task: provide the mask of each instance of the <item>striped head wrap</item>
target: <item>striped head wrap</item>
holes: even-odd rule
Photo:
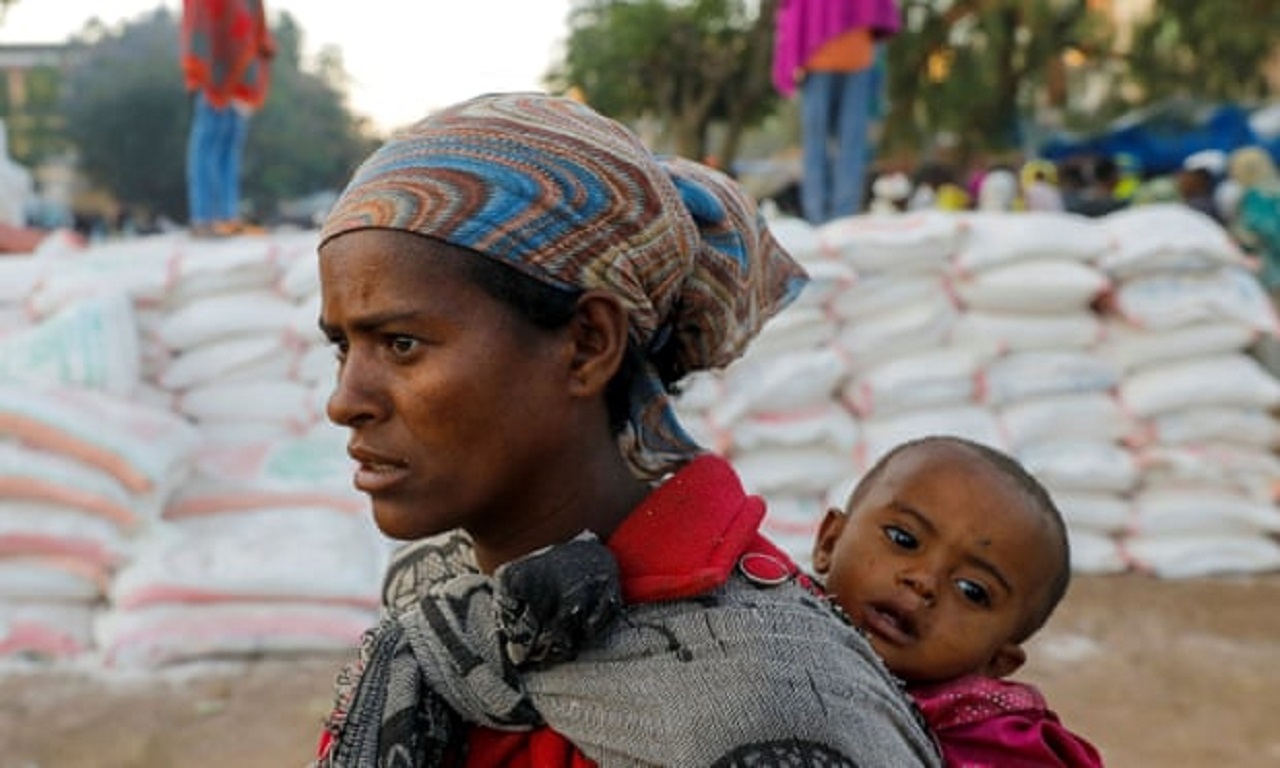
[[[655,157],[629,129],[573,100],[533,93],[483,95],[439,111],[392,137],[359,167],[322,226],[321,241],[361,228],[388,228],[429,236],[510,265],[543,282],[569,289],[604,289],[618,295],[628,309],[633,344],[647,353],[671,343],[677,367],[684,372],[721,368],[739,356],[764,323],[797,296],[808,277],[773,238],[752,202],[728,176],[684,159]],[[621,439],[624,452],[640,476],[657,478],[702,451],[678,424],[656,369],[648,359],[631,392],[631,416]]]

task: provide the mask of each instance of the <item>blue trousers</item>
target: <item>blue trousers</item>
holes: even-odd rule
[[[205,225],[218,221],[231,221],[239,218],[241,160],[248,131],[249,114],[230,105],[221,109],[215,108],[202,93],[196,95],[188,141],[186,165],[190,225]]]
[[[860,212],[862,207],[868,150],[868,137],[875,80],[874,67],[854,72],[810,72],[801,84],[801,121],[803,154],[800,193],[801,210],[805,219],[815,225]]]

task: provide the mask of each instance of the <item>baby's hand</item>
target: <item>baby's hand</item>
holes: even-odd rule
[[[544,548],[499,567],[494,575],[495,587],[494,596],[500,629],[505,637],[505,652],[516,667],[569,661],[576,657],[584,642],[605,628],[620,612],[622,602],[618,566],[612,554],[592,533],[585,532],[569,542]]]

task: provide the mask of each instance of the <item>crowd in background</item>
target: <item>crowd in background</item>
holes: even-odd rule
[[[1210,150],[1190,154],[1174,174],[1148,175],[1131,156],[1078,156],[1055,162],[1040,158],[1009,162],[994,162],[964,171],[941,161],[924,161],[912,170],[881,170],[869,179],[869,212],[913,211],[930,209],[1000,211],[1058,211],[1096,217],[1131,206],[1161,202],[1180,202],[1205,214],[1229,230],[1245,250],[1258,259],[1260,279],[1275,296],[1280,292],[1280,176],[1270,155],[1258,147],[1246,147],[1229,152]]]

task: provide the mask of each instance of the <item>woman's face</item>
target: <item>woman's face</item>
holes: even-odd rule
[[[340,359],[337,380],[327,408],[330,420],[350,429],[349,452],[358,464],[354,485],[370,496],[376,525],[389,537],[408,540],[436,534],[459,527],[492,541],[510,542],[524,536],[555,503],[542,469],[552,462],[573,424],[565,382],[570,348],[561,332],[539,330],[469,281],[458,266],[460,258],[482,258],[409,233],[374,229],[345,233],[326,243],[320,252],[321,326]]]

